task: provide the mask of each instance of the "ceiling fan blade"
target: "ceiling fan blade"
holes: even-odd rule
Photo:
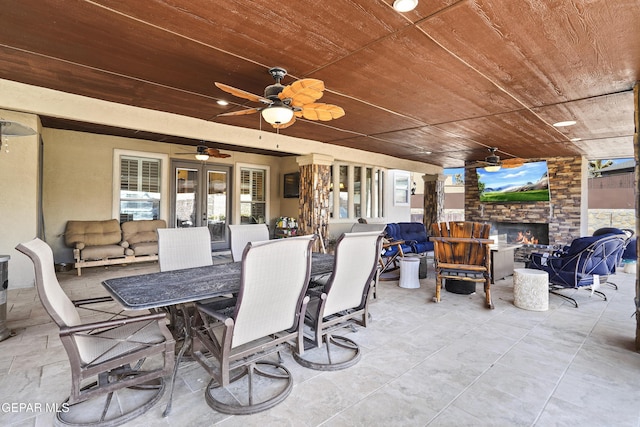
[[[228,85],[221,83],[215,82],[215,85],[222,90],[228,93],[238,97],[250,100],[250,101],[259,102],[266,104],[270,104],[274,102],[262,96],[256,95],[246,91],[232,87]]]
[[[222,153],[217,149],[212,148],[208,148],[207,150],[207,154],[211,157],[220,158],[226,158],[231,157],[231,155],[226,153]]]
[[[290,121],[286,123],[282,124],[273,124],[272,126],[277,129],[283,129],[288,127],[295,123],[296,118],[295,114]]]
[[[486,166],[490,166],[490,164],[486,162],[482,162],[478,161],[475,162],[464,166],[465,169],[470,169],[481,168]]]
[[[291,105],[298,106],[302,106],[306,104],[312,103],[319,99],[323,96],[323,92],[325,88],[323,81],[316,79],[304,79],[298,80],[287,86],[277,95],[282,100],[289,98],[292,100]]]
[[[310,103],[312,104],[307,104],[302,107],[301,115],[306,119],[311,120],[329,121],[330,120],[339,118],[345,115],[344,110],[340,107],[331,104],[315,103]]]
[[[260,111],[262,109],[260,108],[250,108],[252,109],[248,109],[231,112],[223,113],[217,115],[217,117],[229,116],[246,115],[255,113]]]
[[[524,163],[524,159],[518,158],[513,158],[509,159],[506,159],[501,162],[501,166],[505,168],[513,168],[522,166]]]

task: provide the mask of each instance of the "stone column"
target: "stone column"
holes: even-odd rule
[[[327,228],[329,220],[329,195],[331,176],[331,172],[330,167],[333,162],[333,158],[329,156],[317,154],[311,154],[309,155],[297,157],[296,160],[300,168],[300,185],[299,208],[298,231],[300,235],[317,234],[320,238],[315,247],[315,251],[321,251],[326,247],[327,235]]]
[[[423,175],[424,187],[424,207],[423,222],[430,234],[432,224],[442,221],[444,217],[444,198],[445,196],[444,185],[446,177],[444,174],[438,174],[434,175]]]

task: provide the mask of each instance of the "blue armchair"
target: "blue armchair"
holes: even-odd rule
[[[402,235],[402,232],[399,223],[388,223],[385,230],[387,239],[391,241],[405,240]],[[383,255],[385,257],[395,257],[399,251],[398,245],[392,245],[385,249]],[[405,241],[405,243],[400,245],[402,249],[403,253],[408,253],[412,252],[412,248],[409,243]]]
[[[392,240],[403,240],[406,242],[401,246],[404,253],[413,253],[420,254],[432,251],[434,250],[433,242],[429,241],[424,224],[417,222],[401,222],[397,223],[391,223],[387,224],[386,231],[387,236]],[[388,256],[394,255],[398,250],[397,246],[393,246],[383,255]]]
[[[411,252],[419,254],[434,251],[434,246],[433,242],[430,242],[424,224],[417,222],[400,222],[398,224],[402,238],[411,248]]]
[[[611,275],[615,275],[617,268],[621,266],[624,254],[635,233],[632,229],[622,229],[611,227],[604,227],[596,230],[593,234],[593,236],[601,236],[611,234],[619,235],[624,237],[625,239],[623,250],[619,252],[616,262],[612,265],[612,269],[601,279],[604,283],[609,285],[617,290],[618,288],[617,284],[614,283],[609,280]]]
[[[578,308],[578,302],[573,298],[558,292],[559,290],[567,288],[582,288],[589,289],[606,300],[606,294],[593,288],[595,275],[606,276],[614,269],[621,252],[623,251],[626,237],[624,234],[607,234],[600,236],[581,237],[574,240],[566,251],[558,252],[552,255],[536,253],[532,254],[527,267],[546,271],[549,275],[550,292],[571,301]]]

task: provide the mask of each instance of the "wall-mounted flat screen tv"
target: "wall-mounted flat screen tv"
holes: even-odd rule
[[[299,193],[300,173],[298,172],[292,173],[284,174],[283,193],[284,198],[299,198]]]
[[[480,198],[480,202],[526,202],[549,201],[550,196],[547,163],[546,160],[526,163],[518,167],[508,168],[502,168],[495,172],[488,172],[483,168],[476,168]]]

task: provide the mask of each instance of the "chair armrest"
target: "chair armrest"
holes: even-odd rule
[[[211,307],[210,305],[201,303],[195,303],[197,310],[203,312],[207,315],[223,323],[228,326],[232,325],[234,323],[234,319],[230,317],[226,314],[224,312],[218,311],[220,309],[217,307]]]
[[[488,239],[469,237],[439,237],[431,236],[430,240],[439,242],[464,243],[473,243],[473,242],[489,244],[495,244],[494,239]]]
[[[149,322],[147,321],[166,319],[166,313],[156,313],[154,314],[150,314],[139,316],[129,317],[104,321],[95,322],[79,325],[68,327],[65,326],[60,328],[60,334],[71,334],[79,332],[92,331],[92,330],[108,328],[126,325],[127,324],[139,322]]]

